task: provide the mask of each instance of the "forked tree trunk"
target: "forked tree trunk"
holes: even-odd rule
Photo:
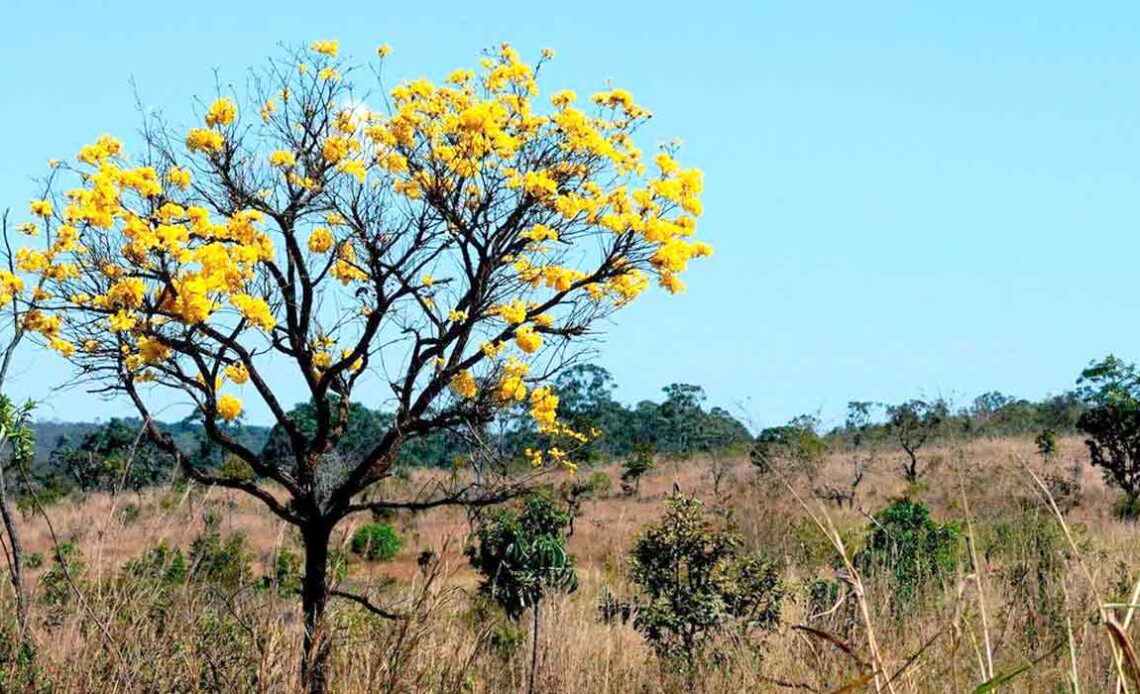
[[[329,690],[328,665],[330,650],[330,636],[324,620],[329,596],[328,565],[331,529],[322,524],[312,527],[303,528],[302,533],[305,549],[305,569],[302,585],[302,603],[304,619],[304,633],[301,677],[304,689],[311,694],[323,694]]]
[[[24,559],[22,545],[9,502],[4,474],[2,461],[0,461],[0,512],[11,553],[10,578],[15,596],[17,624],[20,645],[24,657],[32,657],[31,638],[22,570]]]

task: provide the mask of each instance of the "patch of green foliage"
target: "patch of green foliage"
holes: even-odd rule
[[[369,561],[391,561],[403,547],[404,542],[402,538],[390,524],[384,523],[380,524],[371,523],[360,526],[353,534],[351,541],[351,552]]]
[[[551,591],[571,591],[577,588],[577,575],[573,557],[567,552],[565,533],[571,519],[569,514],[559,509],[546,493],[534,493],[524,498],[518,507],[498,510],[478,524],[476,542],[466,550],[470,563],[481,574],[480,592],[494,599],[512,620],[517,620],[525,610],[536,605]]]
[[[956,522],[939,523],[931,518],[929,508],[923,503],[908,499],[900,499],[894,501],[875,515],[865,547],[855,557],[856,564],[865,578],[879,578],[889,585],[891,606],[897,609],[913,606],[918,598],[932,590],[942,588],[954,575],[963,557],[963,542],[961,529]]]
[[[778,624],[784,589],[775,563],[761,554],[743,552],[742,536],[723,519],[706,512],[700,501],[693,497],[674,495],[668,499],[666,512],[660,520],[646,528],[633,546],[630,557],[630,576],[640,591],[634,602],[634,627],[644,636],[664,662],[692,676],[716,637],[732,633],[747,637],[772,630]]]

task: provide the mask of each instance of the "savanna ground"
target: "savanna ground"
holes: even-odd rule
[[[634,593],[626,576],[627,554],[640,529],[662,515],[665,498],[677,488],[730,515],[750,549],[760,549],[780,561],[786,593],[779,628],[761,641],[723,640],[695,683],[702,691],[822,691],[875,691],[860,663],[870,660],[865,625],[837,554],[806,511],[835,524],[850,553],[857,552],[877,511],[902,494],[927,502],[936,520],[957,520],[976,551],[979,573],[965,551],[956,576],[925,591],[919,601],[898,603],[895,586],[881,576],[866,579],[865,600],[886,675],[879,685],[897,692],[972,691],[984,681],[1031,666],[1002,687],[1004,691],[1075,691],[1073,676],[1082,692],[1113,691],[1117,681],[1108,638],[1097,604],[1134,602],[1140,563],[1135,524],[1114,517],[1115,491],[1105,487],[1078,439],[1065,439],[1047,471],[1029,439],[999,439],[923,450],[921,480],[908,488],[900,472],[901,458],[884,450],[860,485],[853,508],[817,499],[811,488],[850,483],[851,458],[833,453],[813,482],[801,476],[786,479],[806,505],[779,478],[761,473],[744,458],[659,460],[633,497],[616,490],[584,504],[568,546],[579,562],[579,590],[544,601],[537,690],[541,692],[683,692],[684,681],[668,672],[632,625],[598,618],[601,597]],[[63,500],[47,509],[50,525],[33,512],[22,520],[27,550],[39,566],[31,571],[36,652],[33,691],[290,691],[296,686],[302,642],[296,596],[262,586],[259,577],[272,574],[281,548],[299,549],[297,538],[247,497],[193,487]],[[352,556],[344,582],[380,603],[404,608],[416,616],[403,622],[380,619],[353,603],[336,602],[333,691],[499,692],[524,689],[529,661],[527,620],[514,627],[476,594],[477,579],[461,552],[471,527],[464,511],[444,510],[394,517],[406,543],[393,562],[370,564]],[[232,533],[246,538],[253,572],[228,581],[167,583],[124,574],[123,564],[161,542],[187,550],[209,519],[224,541]],[[1079,468],[1080,493],[1059,499],[1077,553],[1024,466],[1063,479]],[[51,560],[56,543],[75,542],[83,559],[62,572]],[[7,660],[3,688],[25,690],[28,671]],[[11,619],[4,618],[3,657],[12,658]],[[1126,626],[1134,620],[1123,606],[1113,616]],[[11,615],[11,596],[5,591],[0,614]],[[340,536],[346,545],[353,525],[344,526]],[[419,484],[422,475],[398,484]],[[425,549],[439,559],[425,562]],[[608,467],[615,482],[621,469]]]

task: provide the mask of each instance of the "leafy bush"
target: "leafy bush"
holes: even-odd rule
[[[752,463],[765,473],[776,471],[793,474],[802,474],[813,479],[828,449],[827,444],[816,432],[818,421],[811,416],[803,415],[793,419],[787,425],[763,429],[753,443],[750,455]]]
[[[692,676],[714,638],[733,630],[744,636],[773,629],[778,623],[784,590],[774,563],[762,555],[741,553],[741,535],[720,519],[706,513],[700,501],[693,497],[674,495],[668,499],[666,513],[659,522],[648,527],[636,541],[631,553],[631,578],[641,591],[634,604],[634,626],[650,643],[661,658]]]
[[[247,584],[252,574],[252,554],[244,537],[240,534],[234,533],[223,538],[217,529],[215,523],[208,523],[205,531],[193,540],[189,552],[189,576],[192,580],[231,589]]]
[[[889,585],[892,606],[898,607],[911,605],[915,598],[934,588],[941,588],[958,567],[962,554],[962,532],[955,522],[940,524],[931,518],[929,508],[923,503],[901,498],[875,514],[866,547],[856,555],[856,562],[865,577],[882,577]]]
[[[73,586],[77,585],[85,571],[86,565],[80,549],[72,542],[66,542],[58,545],[55,550],[51,567],[40,577],[41,591],[39,597],[41,603],[48,607],[48,623],[54,625],[60,624],[70,608],[74,590]]]
[[[467,555],[473,567],[484,577],[479,590],[497,601],[511,619],[517,619],[528,608],[537,604],[551,590],[574,590],[578,583],[573,557],[566,552],[564,531],[568,526],[571,516],[557,508],[545,494],[532,494],[523,501],[521,508],[500,510],[480,524],[477,530],[477,545],[467,548]]]
[[[390,561],[395,557],[403,546],[404,541],[392,526],[386,523],[380,524],[371,523],[360,526],[353,534],[351,542],[351,551],[369,561]]]

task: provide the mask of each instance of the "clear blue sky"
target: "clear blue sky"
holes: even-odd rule
[[[211,93],[213,67],[236,82],[279,43],[338,37],[343,52],[367,60],[380,42],[393,45],[389,76],[442,78],[454,67],[476,65],[479,50],[507,39],[532,57],[545,45],[559,53],[543,84],[588,93],[612,78],[657,114],[645,145],[677,135],[685,139],[684,159],[707,172],[702,233],[718,251],[686,274],[691,290],[681,298],[650,297],[618,315],[598,360],[615,374],[625,401],[657,396],[660,386],[677,380],[702,384],[715,404],[744,408],[758,426],[817,409],[833,422],[849,399],[899,400],[920,393],[968,397],[990,388],[1033,398],[1068,388],[1087,361],[1110,351],[1135,359],[1140,331],[1135,280],[1140,241],[1140,9],[1137,3],[963,2],[942,10],[916,8],[917,3],[665,2],[296,2],[93,3],[4,0],[0,15],[7,36],[0,44],[0,203],[22,212],[48,157],[71,157],[78,146],[105,130],[129,136],[138,124],[129,79],[136,80],[144,104],[162,107],[175,122],[189,122],[190,97]],[[65,364],[27,351],[16,391],[44,397],[46,386],[69,380]],[[74,420],[129,411],[72,391],[48,397],[43,416]]]

